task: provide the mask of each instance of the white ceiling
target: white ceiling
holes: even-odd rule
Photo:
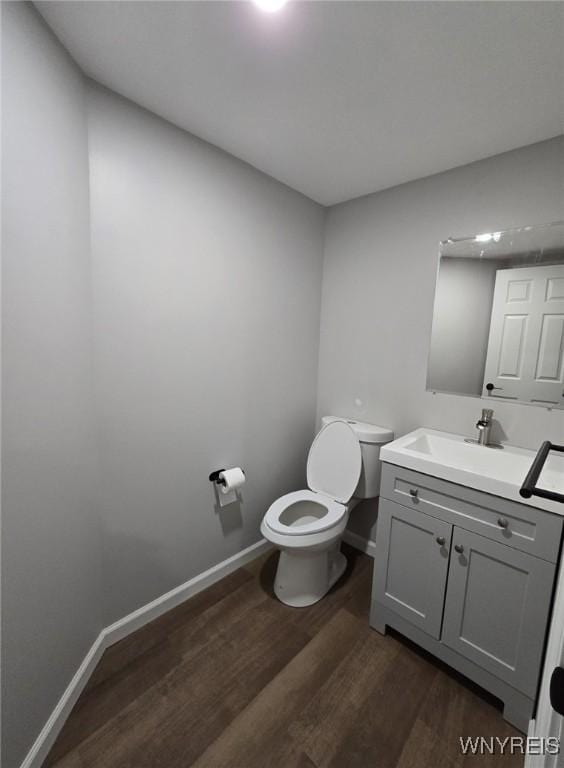
[[[332,204],[564,133],[564,2],[292,2],[277,14],[265,14],[249,2],[222,2],[36,2],[38,9],[87,75],[185,129],[222,148],[321,203]]]

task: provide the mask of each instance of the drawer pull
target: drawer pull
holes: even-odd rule
[[[498,520],[497,522],[500,528],[504,529],[508,528],[508,526],[509,524],[507,519],[505,518],[498,518]]]
[[[409,492],[412,497],[415,498],[418,496],[418,489],[416,488],[411,488]]]
[[[457,544],[454,548],[455,550],[458,554],[462,554],[464,551],[464,547],[461,545]]]
[[[438,536],[436,539],[437,545],[438,543],[441,547],[445,545],[446,541],[445,537],[441,536]]]

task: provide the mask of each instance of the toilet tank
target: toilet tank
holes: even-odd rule
[[[322,427],[334,421],[344,421],[349,424],[357,436],[361,446],[362,462],[362,469],[359,481],[353,496],[358,499],[376,498],[379,494],[381,467],[379,455],[381,446],[393,440],[395,435],[392,430],[373,424],[336,416],[325,416],[321,419]]]

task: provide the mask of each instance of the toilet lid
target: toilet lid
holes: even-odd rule
[[[348,502],[352,496],[360,478],[362,463],[361,449],[359,441],[352,428],[344,421],[333,421],[322,428],[314,440],[309,452],[307,463],[307,479],[308,487],[315,492],[322,493],[339,502],[344,503]]]

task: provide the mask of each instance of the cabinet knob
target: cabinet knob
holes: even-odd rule
[[[418,496],[418,489],[416,488],[411,488],[409,492],[411,496],[415,498],[416,497]]]
[[[446,541],[445,537],[441,536],[438,536],[436,539],[437,544],[441,545],[439,546],[444,546],[446,542]]]
[[[457,544],[454,548],[457,553],[462,554],[464,551],[464,547],[461,545]]]
[[[505,518],[498,518],[498,520],[497,522],[500,528],[505,529],[507,528],[509,524],[507,519]]]

